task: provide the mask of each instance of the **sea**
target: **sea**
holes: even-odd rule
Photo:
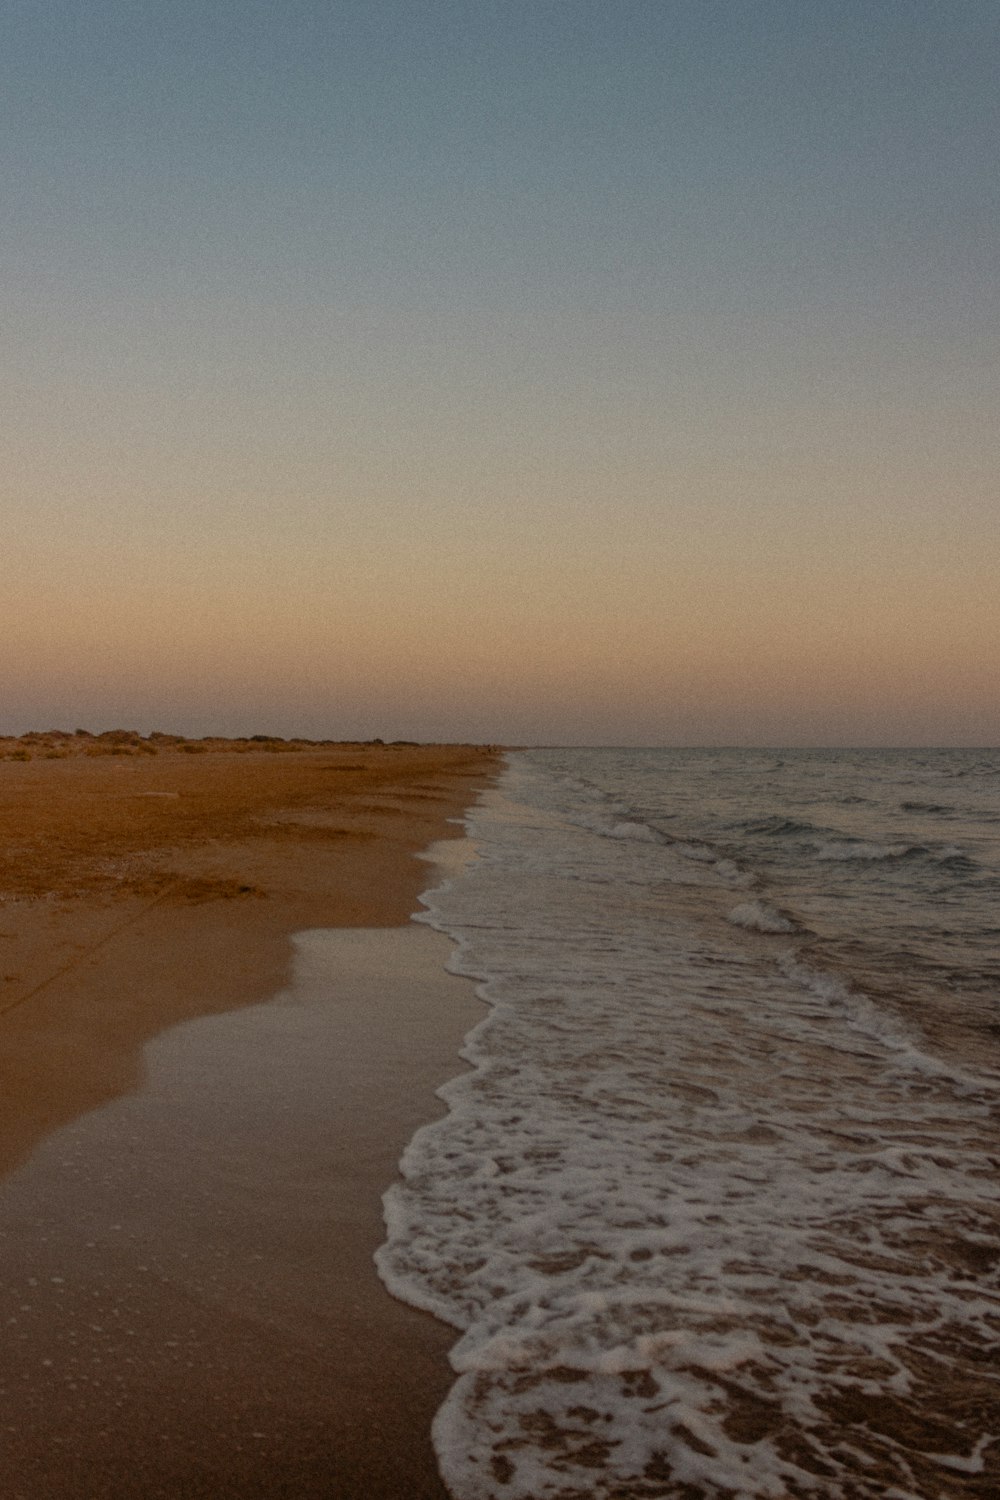
[[[432,1431],[445,1485],[458,1500],[996,1500],[1000,1471],[1000,752],[989,750],[540,749],[508,754],[503,774],[466,819],[476,858],[425,898],[423,919],[454,938],[453,970],[474,979],[489,1010],[463,1047],[468,1070],[441,1090],[448,1112],[413,1138],[385,1200],[387,1239],[376,1260],[390,1291],[455,1327],[454,1383]]]

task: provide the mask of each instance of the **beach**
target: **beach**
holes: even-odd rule
[[[492,772],[492,753],[475,747],[142,738],[123,731],[116,736],[47,735],[0,743],[0,1017],[4,1082],[0,1107],[2,1298],[8,1333],[0,1374],[6,1420],[0,1467],[5,1495],[443,1496],[427,1432],[449,1384],[449,1330],[388,1297],[370,1260],[383,1235],[380,1200],[413,1129],[443,1110],[432,1090],[461,1067],[456,1050],[483,1012],[468,983],[444,973],[448,940],[408,921],[435,872],[416,854],[462,835],[455,823]]]

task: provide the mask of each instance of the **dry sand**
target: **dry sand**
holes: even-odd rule
[[[0,1445],[0,1490],[8,1497],[217,1496],[441,1497],[428,1438],[430,1419],[448,1387],[449,1330],[390,1299],[376,1279],[370,1257],[381,1236],[380,1198],[411,1130],[438,1110],[432,1087],[458,1069],[457,1042],[481,1013],[468,985],[443,973],[444,939],[407,921],[431,873],[413,854],[460,831],[451,825],[494,769],[490,752],[469,747],[319,746],[264,748],[213,742],[203,754],[177,745],[51,738],[1,747],[0,811],[0,1136],[1,1315],[9,1330],[0,1367],[5,1433]]]

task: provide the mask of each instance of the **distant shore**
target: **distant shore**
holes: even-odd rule
[[[314,743],[268,739],[188,741],[116,730],[103,736],[55,732],[0,741],[0,1037],[5,1086],[0,1096],[0,1223],[10,1265],[44,1258],[22,1206],[59,1193],[42,1143],[62,1128],[78,1139],[92,1171],[95,1155],[112,1149],[93,1144],[127,1106],[121,1096],[142,1095],[145,1043],[181,1022],[253,1006],[286,990],[293,980],[291,935],[317,929],[404,929],[397,939],[338,948],[331,938],[328,962],[343,971],[339,1010],[311,1001],[301,1012],[330,1048],[330,1091],[353,1102],[315,1171],[360,1205],[330,1229],[330,1256],[340,1257],[345,1319],[325,1305],[315,1329],[292,1328],[249,1298],[220,1322],[218,1308],[202,1311],[222,1368],[224,1411],[252,1407],[261,1391],[278,1383],[304,1419],[298,1439],[286,1415],[270,1458],[241,1469],[236,1447],[212,1472],[210,1493],[229,1496],[366,1494],[391,1500],[398,1480],[380,1450],[382,1428],[402,1445],[407,1496],[440,1495],[426,1429],[437,1398],[447,1388],[448,1331],[391,1301],[369,1269],[379,1201],[391,1168],[414,1125],[434,1114],[433,1084],[459,1070],[457,1042],[476,1012],[470,987],[444,974],[442,939],[406,924],[429,880],[428,865],[413,857],[436,840],[456,838],[457,819],[496,767],[496,753],[485,747]],[[190,1412],[155,1361],[128,1403],[111,1406],[90,1386],[93,1408],[77,1420],[43,1399],[52,1428],[71,1435],[53,1450],[51,1435],[0,1443],[0,1473],[8,1493],[114,1495],[127,1467],[145,1476],[143,1492],[195,1495],[198,1458],[189,1453],[179,1471],[165,1460],[162,1436],[153,1441],[143,1426],[151,1403],[166,1411],[174,1394],[172,1463],[188,1441],[215,1441],[211,1426],[193,1436]],[[411,990],[425,1010],[401,1017],[412,1029],[411,1050],[423,1048],[411,1077],[392,1051],[403,1044],[382,1002],[401,1004]],[[161,1320],[177,1320],[179,1290],[151,1292],[133,1317],[155,1341]],[[42,1332],[25,1334],[5,1358],[4,1384],[24,1379],[45,1344]],[[281,1283],[284,1240],[271,1246],[259,1286]],[[65,1261],[80,1262],[68,1224],[46,1230],[45,1244],[63,1243]],[[167,1190],[170,1170],[136,1151],[136,1182],[160,1175]],[[340,1345],[330,1393],[313,1388],[332,1377],[316,1339]],[[258,1011],[232,1035],[253,1050]],[[309,1234],[325,1256],[323,1226],[308,1205]],[[280,1197],[285,1190],[261,1165],[260,1191]],[[60,1327],[58,1308],[39,1316],[54,1339]],[[189,1058],[175,1075],[179,1085],[200,1066]],[[355,1347],[369,1332],[382,1357]],[[281,1212],[286,1220],[298,1211],[293,1195]],[[228,1086],[217,1086],[224,1117]]]

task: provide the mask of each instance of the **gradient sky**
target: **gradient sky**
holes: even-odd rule
[[[1000,739],[1000,290],[1000,7],[991,0],[28,0],[10,0],[0,21],[2,386],[0,731],[61,727],[558,742],[701,744],[996,744]]]

